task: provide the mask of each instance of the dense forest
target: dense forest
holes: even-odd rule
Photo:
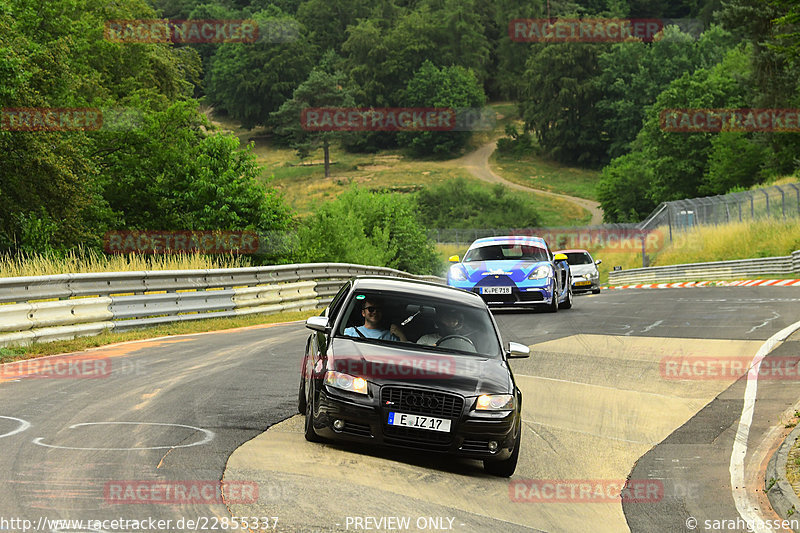
[[[462,151],[470,132],[358,132],[315,134],[301,129],[296,114],[305,107],[479,107],[490,101],[516,101],[524,126],[499,144],[502,150],[537,153],[561,163],[603,169],[598,191],[607,222],[639,221],[661,201],[732,191],[796,171],[800,164],[800,133],[741,131],[679,133],[663,131],[659,118],[662,110],[688,108],[800,108],[800,7],[793,0],[497,0],[149,0],[4,0],[0,5],[0,105],[4,110],[24,108],[85,108],[133,111],[135,117],[113,127],[68,131],[22,132],[0,126],[0,251],[58,251],[80,246],[100,249],[105,231],[123,229],[253,230],[273,233],[291,229],[302,241],[293,253],[269,261],[329,259],[336,256],[337,240],[367,239],[366,260],[428,272],[436,261],[429,246],[416,249],[409,242],[421,239],[419,215],[434,197],[379,201],[377,210],[388,217],[369,225],[353,221],[355,234],[336,236],[339,215],[330,208],[300,224],[275,190],[256,181],[260,171],[250,150],[240,150],[237,138],[216,132],[201,110],[203,105],[248,127],[265,127],[274,142],[307,153],[327,140],[353,152],[402,147],[415,156],[456,156]],[[509,21],[524,18],[587,18],[591,17],[662,19],[667,25],[653,42],[518,42],[509,35]],[[192,43],[118,42],[107,37],[108,21],[158,19],[254,20],[262,30],[255,42]],[[339,202],[356,212],[367,205],[357,189]]]

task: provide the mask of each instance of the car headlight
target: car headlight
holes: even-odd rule
[[[513,410],[515,407],[515,399],[513,395],[507,394],[501,395],[482,395],[478,397],[476,404],[476,410],[485,410],[489,411],[502,410]]]
[[[461,266],[459,265],[454,265],[450,267],[450,278],[456,281],[466,281],[467,278]]]
[[[368,395],[367,382],[364,378],[356,377],[343,373],[330,370],[326,372],[324,381],[326,385],[343,390],[356,393]]]
[[[545,264],[538,267],[534,269],[528,277],[529,280],[537,279],[541,279],[553,276],[553,269],[549,264]]]

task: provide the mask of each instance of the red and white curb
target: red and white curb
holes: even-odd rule
[[[763,286],[784,286],[782,287],[795,286],[800,287],[800,279],[791,279],[789,280],[748,280],[726,281],[711,281],[689,282],[649,284],[640,284],[613,286],[607,287],[610,289],[652,289],[675,288],[708,287],[709,286],[734,287],[744,286],[748,287]]]

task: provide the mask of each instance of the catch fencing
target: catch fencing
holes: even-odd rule
[[[8,278],[0,278],[0,347],[75,338],[79,336],[95,335],[107,330],[122,331],[149,326],[202,319],[235,317],[258,313],[311,310],[326,305],[336,293],[345,280],[357,275],[381,275],[431,281],[443,283],[444,279],[433,276],[419,276],[393,269],[341,263],[318,263],[223,269],[94,273]]]

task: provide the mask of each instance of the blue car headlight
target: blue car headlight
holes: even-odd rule
[[[553,276],[553,270],[552,266],[548,264],[544,264],[537,267],[529,274],[527,279],[532,280],[538,279],[542,279]]]
[[[449,273],[450,279],[457,281],[467,281],[467,277],[463,270],[463,269],[460,265],[456,264],[456,265],[451,266]]]

